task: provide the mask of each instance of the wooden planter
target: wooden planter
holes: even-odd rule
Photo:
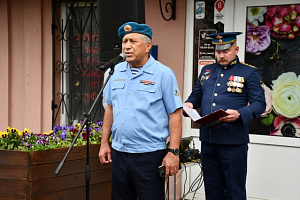
[[[35,151],[31,153],[27,152],[0,150],[0,199],[11,200],[76,200],[86,199],[86,182],[85,178],[86,160],[86,146],[79,146],[72,149],[59,175],[55,175],[55,170],[69,148],[54,149],[45,151]],[[94,144],[90,146],[90,167],[91,175],[89,187],[89,198],[95,200],[107,200],[111,199],[111,165],[101,165],[99,161],[98,155],[100,144]]]

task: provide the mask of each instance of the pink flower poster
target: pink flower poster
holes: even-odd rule
[[[267,108],[260,118],[251,121],[250,126],[250,133],[255,134],[286,137],[292,137],[296,138],[300,137],[300,4],[294,4],[292,5],[264,6],[247,8],[246,39],[246,43],[245,62],[258,68],[264,81],[265,95],[267,104]]]

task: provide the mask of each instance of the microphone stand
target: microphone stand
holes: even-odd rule
[[[62,168],[64,163],[68,156],[76,141],[78,137],[85,125],[86,125],[87,137],[87,142],[86,147],[87,151],[86,166],[86,177],[85,175],[86,183],[86,200],[89,200],[89,187],[90,175],[89,156],[89,146],[90,120],[90,116],[95,106],[100,98],[103,91],[111,76],[114,72],[114,68],[117,63],[116,61],[110,68],[110,72],[101,89],[97,96],[88,113],[84,113],[84,120],[80,129],[74,138],[74,139],[64,157],[62,161],[60,162],[55,171],[55,175],[58,175]]]

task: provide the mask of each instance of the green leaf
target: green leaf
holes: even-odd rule
[[[266,125],[272,125],[275,118],[274,114],[272,113],[270,113],[267,117],[263,118],[261,118],[262,123]]]

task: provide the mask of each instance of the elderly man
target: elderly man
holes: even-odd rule
[[[209,65],[203,67],[195,87],[185,103],[188,108],[200,108],[200,115],[204,116],[213,112],[219,109],[223,109],[230,115],[220,118],[224,123],[212,129],[200,126],[201,154],[202,167],[204,175],[204,183],[206,200],[246,200],[246,188],[245,190],[247,167],[247,154],[249,139],[249,131],[248,122],[252,119],[260,116],[264,111],[266,105],[262,80],[257,69],[255,67],[240,62],[238,56],[239,48],[236,43],[237,35],[242,34],[239,32],[231,32],[227,33],[219,33],[208,35],[213,38],[213,43],[215,46],[216,63]]]
[[[107,104],[104,117],[103,126],[103,132],[99,154],[100,162],[103,164],[112,162],[112,200],[165,200],[164,193],[165,178],[160,176],[158,169],[160,165],[165,165],[165,177],[176,174],[179,166],[179,159],[178,150],[181,137],[182,109],[182,103],[176,79],[172,70],[154,59],[149,53],[152,45],[152,30],[148,25],[131,22],[127,22],[120,27],[118,31],[119,36],[122,40],[122,52],[127,55],[126,61],[115,66],[115,71],[108,83],[104,92],[104,97]],[[112,133],[112,147],[108,142]],[[166,144],[169,137],[169,144],[168,149]]]

